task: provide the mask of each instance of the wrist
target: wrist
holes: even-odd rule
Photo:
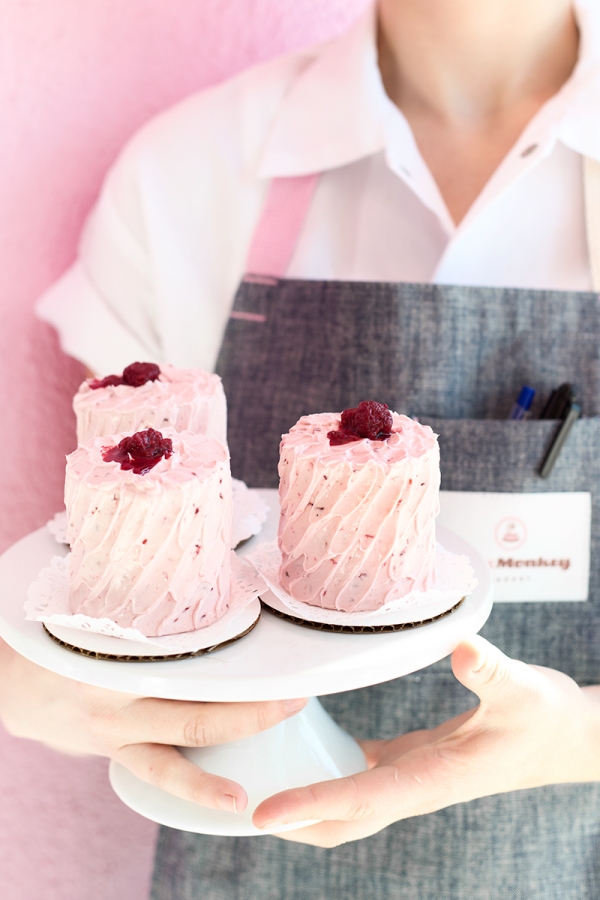
[[[581,775],[577,780],[582,781],[600,781],[600,686],[595,685],[581,688],[584,711],[586,718],[584,736],[585,744],[583,756]]]
[[[14,652],[11,647],[0,637],[0,660],[4,655],[8,656],[15,653]]]
[[[9,702],[11,689],[11,672],[14,660],[17,655],[15,651],[5,642],[0,638],[0,722],[6,727],[5,717],[7,702]]]

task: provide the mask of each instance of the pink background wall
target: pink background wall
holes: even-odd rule
[[[0,550],[43,523],[61,504],[64,454],[72,449],[74,429],[69,402],[82,374],[79,365],[62,355],[51,329],[34,320],[31,311],[34,300],[72,261],[81,224],[97,193],[103,175],[121,145],[140,124],[181,97],[220,80],[257,61],[333,35],[344,29],[366,4],[364,0],[126,0],[3,0],[0,7],[0,379],[4,418],[0,480]],[[0,893],[4,900],[143,900],[147,895],[156,828],[121,805],[108,789],[104,760],[74,760],[8,736],[0,730]]]

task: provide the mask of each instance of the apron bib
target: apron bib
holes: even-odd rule
[[[598,294],[431,285],[291,280],[270,275],[285,273],[291,251],[278,249],[276,265],[265,264],[263,229],[281,190],[274,181],[254,243],[264,256],[249,271],[269,272],[269,277],[248,276],[238,290],[217,365],[227,393],[232,474],[253,486],[276,487],[279,438],[304,414],[350,408],[364,399],[376,399],[431,426],[440,437],[442,489],[469,491],[589,491],[592,496],[592,537],[590,599],[584,603],[496,604],[482,634],[512,657],[562,670],[581,683],[600,683],[600,306]],[[592,900],[600,898],[600,784],[554,786],[485,798],[398,823],[369,838],[328,851],[272,838],[221,838],[161,829],[152,894],[153,900],[400,900]],[[341,726],[357,737],[390,738],[407,731],[432,727],[473,706],[477,699],[453,678],[448,659],[410,676],[361,690],[322,698],[323,704]],[[556,422],[505,420],[523,383],[529,383],[544,396],[564,380],[577,384],[585,417],[577,422],[549,479],[538,478],[537,469],[556,428]],[[306,210],[315,181],[296,180],[297,209]],[[303,215],[297,213],[294,228],[299,229]]]

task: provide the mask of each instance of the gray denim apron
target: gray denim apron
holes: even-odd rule
[[[564,671],[583,684],[600,682],[600,308],[597,294],[407,284],[328,282],[281,279],[268,283],[242,282],[217,363],[228,398],[233,475],[253,486],[277,486],[278,438],[303,414],[349,408],[364,399],[376,399],[431,425],[440,438],[444,490],[504,491],[591,491],[593,502],[590,602],[496,604],[483,635],[511,656]],[[596,900],[600,897],[600,785],[555,786],[490,797],[397,823],[370,838],[328,850],[266,838],[229,838],[200,836],[163,828],[159,837],[152,900],[464,900]],[[393,682],[324,698],[323,703],[339,724],[357,737],[390,738],[407,731],[432,727],[474,705],[476,699],[454,679],[446,661]],[[535,473],[556,428],[554,422],[505,420],[523,383],[534,385],[541,397],[564,380],[578,384],[586,418],[577,422],[549,480]]]

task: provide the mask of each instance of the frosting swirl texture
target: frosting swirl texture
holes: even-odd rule
[[[228,452],[222,444],[198,434],[166,428],[161,433],[172,441],[172,453],[142,475],[122,469],[118,461],[106,462],[102,456],[107,447],[117,446],[125,434],[100,437],[80,446],[67,459],[65,497],[68,519],[67,542],[72,546],[69,567],[71,612],[98,618],[107,617],[125,627],[135,627],[148,636],[172,634],[209,626],[228,610],[230,590],[230,543],[232,504],[231,481]]]
[[[72,401],[77,421],[77,435],[79,443],[84,443],[98,436],[154,428],[161,430],[171,426],[178,431],[191,430],[226,444],[227,415],[225,397],[220,377],[202,370],[180,369],[168,364],[161,364],[159,377],[135,387],[127,384],[112,384],[93,389],[88,381],[83,382]]]
[[[317,606],[351,612],[376,609],[415,590],[428,590],[435,578],[435,518],[439,509],[439,450],[436,437],[430,428],[394,412],[392,436],[385,440],[364,439],[331,447],[326,434],[339,428],[340,414],[325,413],[303,417],[282,439],[279,462],[281,511],[278,537],[282,558],[280,582],[295,599]]]

